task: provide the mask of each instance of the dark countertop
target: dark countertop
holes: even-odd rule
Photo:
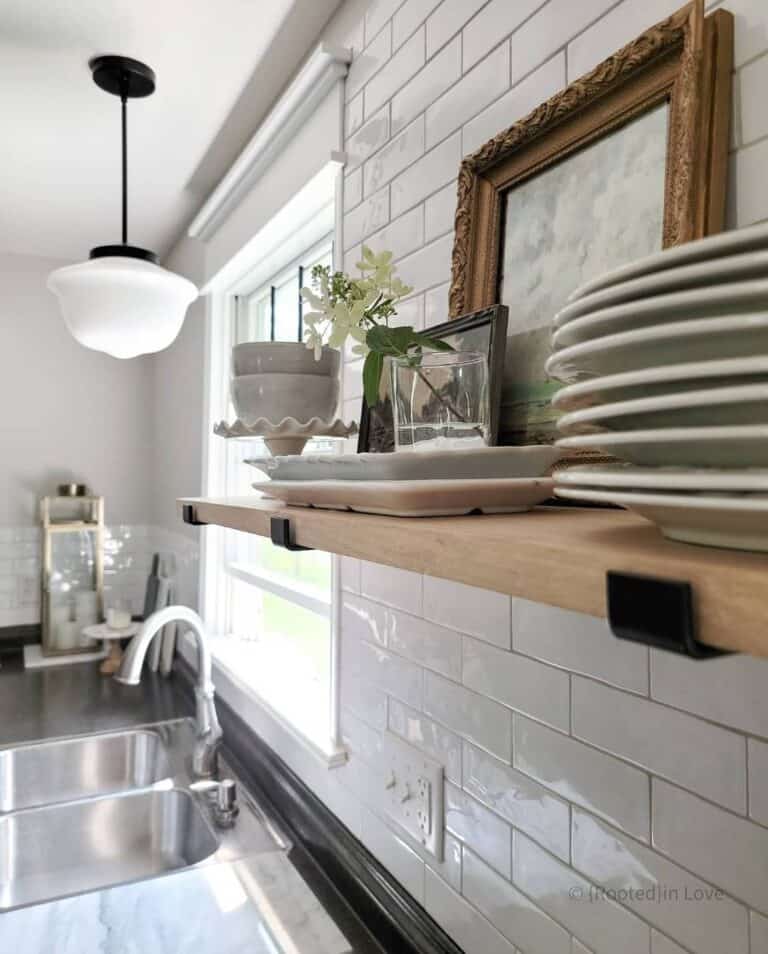
[[[0,745],[114,729],[193,715],[192,709],[178,686],[178,680],[146,672],[138,686],[125,686],[99,673],[99,662],[27,670],[4,665],[0,672]]]

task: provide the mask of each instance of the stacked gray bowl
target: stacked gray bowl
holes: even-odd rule
[[[240,420],[247,427],[255,427],[261,420],[276,426],[287,419],[305,425],[315,419],[332,424],[338,408],[340,385],[339,374],[340,354],[338,350],[324,347],[317,361],[313,352],[299,342],[249,342],[234,346],[232,353],[231,399]]]

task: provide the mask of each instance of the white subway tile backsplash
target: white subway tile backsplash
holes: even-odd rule
[[[362,815],[361,836],[362,841],[417,901],[424,903],[424,863],[417,853],[411,848],[374,814],[367,809],[363,809]]]
[[[369,119],[355,131],[348,135],[346,142],[347,170],[356,168],[388,141],[390,133],[390,124],[389,107],[385,106]]]
[[[681,947],[664,935],[652,928],[651,935],[651,954],[688,954]]]
[[[656,778],[653,783],[653,843],[656,848],[705,879],[768,915],[768,830],[748,820],[740,818]]]
[[[362,200],[362,170],[357,168],[344,177],[343,197],[344,209],[345,213],[355,207]]]
[[[376,251],[384,249],[391,251],[396,261],[411,253],[422,246],[424,241],[424,217],[422,207],[417,207],[408,213],[394,217],[392,223],[368,238],[368,242]],[[403,316],[409,307],[405,304],[398,305],[397,324],[411,323],[404,320]]]
[[[449,135],[478,113],[509,88],[509,45],[503,44],[475,67],[426,110],[426,145],[428,149]]]
[[[580,0],[579,4],[569,0],[550,0],[511,36],[511,67],[513,84],[530,72],[613,5],[616,0]],[[615,50],[611,48],[605,52],[605,56],[612,54]]]
[[[443,764],[446,777],[460,786],[462,781],[462,743],[460,737],[421,713],[393,698],[389,700],[388,726],[390,730],[399,735],[411,744],[437,759]]]
[[[400,129],[421,112],[461,77],[461,39],[457,36],[416,74],[408,84],[404,86],[393,96],[391,106],[392,133]],[[423,42],[421,31],[414,36]]]
[[[424,577],[424,615],[435,622],[494,644],[502,648],[509,649],[511,645],[511,615],[510,598],[505,595],[433,577]]]
[[[435,192],[443,183],[454,180],[461,158],[461,136],[457,133],[430,151],[401,174],[391,183],[392,209],[393,216],[402,215],[404,211]],[[455,187],[454,189],[454,207],[455,205]]]
[[[425,230],[425,239],[429,241],[453,230],[457,201],[457,186],[455,181],[451,181],[451,183],[427,199],[424,206]]]
[[[372,765],[378,765],[383,749],[381,732],[373,728],[354,714],[351,710],[342,708],[340,712],[340,727],[342,740],[352,753]]]
[[[397,48],[410,37],[413,32],[424,23],[429,15],[435,8],[441,0],[406,0],[394,15],[392,23],[393,41],[393,48]]]
[[[571,954],[594,954],[594,952],[591,952],[586,946],[582,944],[576,939],[572,938]]]
[[[397,568],[361,561],[361,594],[369,598],[413,614],[420,614],[422,607],[422,578],[417,574]]]
[[[388,645],[391,650],[424,667],[435,671],[457,682],[461,680],[462,651],[461,646],[461,637],[456,633],[422,618],[390,610],[388,617]]]
[[[424,711],[450,729],[491,752],[509,763],[511,756],[512,725],[510,711],[487,698],[430,672],[425,672],[424,693]]]
[[[567,802],[555,796],[529,777],[469,744],[464,742],[463,759],[463,786],[466,791],[562,859],[567,862],[570,856],[570,810]]]
[[[514,946],[503,937],[490,923],[427,866],[425,881],[425,907],[434,919],[439,922],[462,948],[466,952],[482,952],[482,954],[517,954]]]
[[[649,841],[650,823],[649,777],[639,770],[597,750],[518,715],[514,716],[513,763],[516,768],[536,779],[568,800],[601,816],[644,841]]]
[[[472,153],[486,142],[522,118],[565,86],[565,55],[561,52],[552,57],[527,77],[468,122],[463,129],[463,151],[465,155]]]
[[[370,683],[387,693],[416,708],[421,708],[423,695],[423,669],[371,643],[359,640],[352,634],[344,634],[342,645],[342,653],[343,665],[351,677]]]
[[[648,693],[648,651],[645,647],[617,639],[611,632],[605,619],[590,616],[522,599],[514,598],[512,602],[512,642],[515,650],[568,669],[585,674],[635,692]]]
[[[445,809],[447,830],[474,852],[508,879],[511,879],[511,862],[512,830],[507,823],[451,783],[445,783]]]
[[[361,562],[355,558],[344,556],[339,557],[340,563],[341,586],[343,591],[359,594],[360,588]]]
[[[502,650],[466,636],[463,643],[463,683],[471,689],[541,721],[567,732],[570,724],[570,686],[568,674],[522,655]]]
[[[391,54],[391,28],[387,26],[370,39],[366,38],[368,44],[362,52],[352,62],[346,77],[345,90],[346,99],[350,101],[389,59]]]
[[[364,118],[363,94],[362,91],[346,104],[345,111],[344,135],[346,140],[362,126]]]
[[[425,43],[423,27],[406,41],[383,68],[369,81],[364,90],[366,116],[371,115],[385,103],[413,77],[424,66],[425,56]],[[393,126],[393,133],[406,124],[401,121],[397,126]]]
[[[416,293],[441,283],[450,277],[450,268],[453,245],[453,235],[448,235],[435,241],[404,259],[399,264],[400,275],[403,281],[412,286]],[[446,316],[443,320],[447,320],[447,311]]]
[[[650,928],[633,914],[610,899],[593,902],[590,883],[546,852],[525,836],[516,831],[513,840],[513,882],[535,902],[554,918],[587,944],[598,954],[647,954],[650,946]]]
[[[342,599],[342,629],[345,636],[352,636],[385,646],[387,642],[389,627],[387,617],[388,611],[386,607],[355,595],[345,594]]]
[[[748,739],[748,790],[749,812],[750,817],[764,825],[768,825],[768,744],[754,739]]]
[[[751,954],[766,954],[768,951],[768,918],[754,911],[750,911],[750,928]],[[654,950],[653,954],[657,954]]]
[[[729,192],[727,200],[728,228],[742,227],[768,219],[768,185],[764,173],[768,160],[768,138],[739,150],[730,156],[730,169]]]
[[[611,892],[611,896],[681,943],[701,954],[748,954],[747,909],[720,894],[707,884],[647,847],[632,840],[589,815],[576,810],[573,819],[573,865],[594,882]]]
[[[592,26],[576,37],[568,46],[568,81],[570,82],[588,72],[606,58],[606,51],[614,51],[619,49],[659,21],[663,19],[680,8],[679,0],[643,0],[642,4],[630,0],[626,0],[612,9]]]
[[[728,0],[720,5],[734,15],[734,65],[737,69],[750,60],[763,53],[768,47],[768,29],[766,29],[766,9],[764,0]]]
[[[695,713],[713,721],[748,732],[768,737],[768,660],[742,655],[714,659],[705,667],[697,667],[694,660],[661,651],[651,651],[651,696],[674,707]]]
[[[342,385],[345,402],[353,398],[358,400],[362,398],[362,375],[363,359],[361,358],[345,363],[342,372]],[[354,257],[359,259],[359,254]]]
[[[491,50],[518,27],[535,11],[543,5],[544,0],[518,0],[514,3],[510,3],[506,0],[492,0],[483,9],[466,24],[463,33],[463,67],[466,72],[480,60],[488,55]]]
[[[736,811],[746,811],[746,746],[743,737],[667,707],[579,677],[573,677],[573,731],[575,736],[642,766],[652,772],[676,782]]]
[[[386,224],[389,220],[389,188],[385,186],[377,192],[369,196],[345,217],[344,238],[344,244],[346,249],[357,245]]]
[[[443,323],[449,319],[449,299],[450,283],[447,282],[431,289],[425,293],[425,327],[429,328]]]
[[[404,0],[369,0],[364,19],[366,42],[370,42],[371,38],[375,36],[395,13]]]
[[[363,173],[364,183],[364,194],[369,195],[388,182],[422,155],[424,151],[424,118],[419,117],[402,131],[378,152],[365,162]]]
[[[444,0],[426,20],[426,33],[427,57],[429,58],[460,30],[465,22],[478,10],[484,5],[487,0]]]
[[[519,946],[528,954],[571,954],[571,944],[569,934],[516,888],[469,851],[465,851],[463,867],[463,895],[514,943]]]

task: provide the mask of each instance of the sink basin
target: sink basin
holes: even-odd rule
[[[131,731],[20,746],[0,751],[0,813],[79,798],[114,793],[148,786],[169,776],[169,765],[163,742],[157,733],[145,730]]]
[[[178,789],[154,790],[30,809],[0,817],[0,911],[12,908],[155,876],[199,863],[218,849],[219,841],[190,793]]]

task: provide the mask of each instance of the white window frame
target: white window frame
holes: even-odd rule
[[[233,280],[230,269],[223,269],[223,280],[213,281],[203,290],[208,293],[205,348],[205,432],[203,448],[203,495],[217,497],[226,494],[226,455],[218,452],[214,442],[222,439],[212,435],[212,425],[228,402],[229,364],[239,295],[257,293],[260,284],[280,277],[295,265],[314,256],[331,237],[334,256],[338,257],[340,170],[336,167],[334,198],[304,222],[282,222],[276,232],[288,237],[281,243],[270,242],[268,234],[259,236],[263,241],[250,243],[251,255],[237,257],[238,278]],[[330,768],[345,763],[347,754],[341,740],[339,724],[340,622],[341,591],[339,557],[330,553],[331,567],[330,597],[327,602],[271,576],[248,571],[241,576],[264,590],[314,612],[321,610],[329,621],[329,659],[328,714],[329,738],[325,746],[310,738],[216,656],[216,634],[224,635],[227,628],[227,576],[222,570],[225,529],[211,526],[202,534],[200,570],[201,614],[213,636],[214,667],[224,678],[219,680],[223,685],[234,684],[234,693],[247,695],[249,709],[254,705]],[[271,250],[266,256],[257,252],[265,247]],[[240,578],[237,570],[228,574]],[[296,213],[290,208],[288,218]]]

